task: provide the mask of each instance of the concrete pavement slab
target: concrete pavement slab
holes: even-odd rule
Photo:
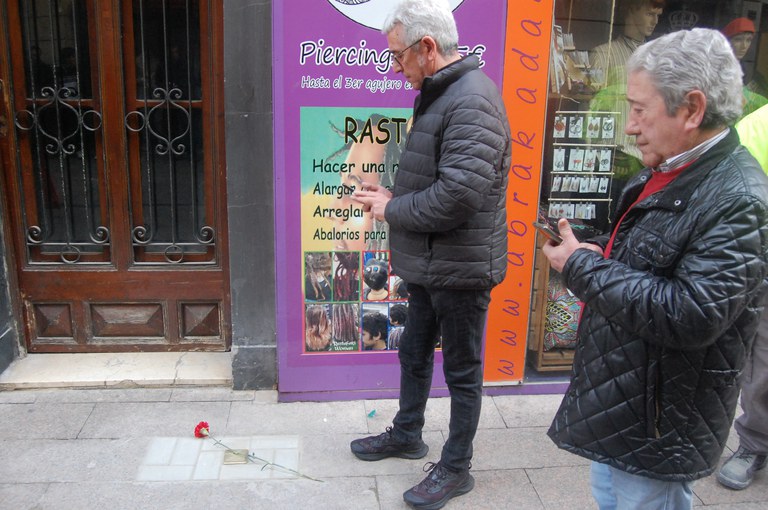
[[[92,412],[95,405],[91,403],[75,404],[32,403],[28,404],[11,404],[2,406],[0,417],[2,424],[2,439],[73,439],[77,436]],[[53,421],[51,417],[57,417]]]
[[[571,510],[594,510],[596,505],[591,493],[589,478],[589,465],[584,465],[567,467],[554,467],[526,468],[525,472],[539,495],[544,508],[548,510],[560,510],[564,508]]]
[[[112,402],[168,402],[171,398],[172,388],[153,388],[113,389],[90,388],[88,389],[44,389],[25,392],[34,395],[37,403],[53,402],[60,403],[89,403]]]
[[[36,400],[36,396],[34,391],[6,391],[0,390],[0,405],[5,404],[34,403]]]
[[[248,434],[294,434],[321,435],[354,432],[365,433],[367,429],[365,409],[362,401],[345,401],[343,402],[296,402],[268,405],[240,402],[233,402],[225,432],[229,435]]]
[[[94,483],[77,487],[70,484],[56,484],[51,486],[40,501],[39,510],[138,510],[179,510],[200,509],[233,510],[253,509],[292,510],[309,506],[314,509],[359,510],[381,510],[374,491],[375,480],[363,477],[330,480],[322,483],[305,480],[276,480],[245,482],[182,482],[174,483],[158,482],[136,483]]]
[[[45,483],[16,484],[12,483],[0,483],[0,508],[5,509],[27,509],[40,508],[39,502],[47,489],[49,484]]]
[[[196,387],[192,388],[173,388],[170,400],[180,402],[200,402],[211,401],[215,402],[230,401],[246,401],[253,402],[257,392],[253,390],[234,390],[228,387]]]
[[[475,467],[482,470],[520,468],[548,466],[563,466],[586,465],[588,461],[580,457],[564,451],[556,447],[546,435],[546,429],[542,427],[533,427],[529,428],[503,429],[481,429],[477,432],[474,443],[474,456],[472,462]]]
[[[373,435],[384,431],[386,426],[390,426],[397,412],[399,404],[397,399],[382,399],[380,400],[365,400],[365,407],[366,417],[371,411],[375,411],[374,415],[369,421],[369,430]],[[450,416],[450,398],[434,398],[428,400],[425,412],[424,431],[447,429]],[[504,428],[505,426],[500,414],[494,403],[494,398],[486,396],[483,400],[481,409],[480,428]],[[378,428],[373,426],[375,422],[383,423]]]
[[[526,427],[549,427],[562,399],[562,395],[509,395],[505,396],[494,396],[493,400],[507,428]]]
[[[146,452],[149,438],[110,439],[87,440],[0,440],[0,480],[4,483],[53,483],[107,481],[133,481],[138,467]]]
[[[159,402],[139,403],[129,402],[127,403],[100,403],[96,404],[91,415],[83,427],[78,437],[83,438],[112,438],[170,436],[193,437],[195,425],[202,421],[206,421],[212,424],[226,424],[230,410],[231,402]]]

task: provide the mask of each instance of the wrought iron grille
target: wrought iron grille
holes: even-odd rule
[[[32,264],[80,264],[109,262],[110,233],[108,212],[104,206],[105,201],[102,135],[102,115],[92,94],[90,50],[88,34],[90,19],[83,2],[22,1],[18,2],[22,25],[23,53],[25,73],[25,103],[15,110],[14,122],[19,132],[20,146],[20,172],[22,212],[26,236],[28,262]]]
[[[136,264],[159,263],[175,264],[184,263],[209,264],[215,262],[215,230],[212,226],[213,214],[212,194],[207,189],[212,182],[211,170],[205,164],[204,97],[201,82],[201,51],[198,0],[156,2],[133,0],[131,26],[124,29],[133,44],[132,52],[125,51],[126,76],[136,76],[132,83],[126,83],[127,111],[124,122],[129,138],[129,159],[133,168],[132,177],[139,179],[140,185],[131,189],[132,242]]]

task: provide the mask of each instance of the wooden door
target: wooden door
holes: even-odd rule
[[[3,98],[0,111],[10,122],[5,136],[0,135],[0,149],[5,166],[5,227],[11,238],[26,345],[30,352],[71,352],[227,350],[230,343],[226,208],[222,116],[221,2],[213,0],[2,0],[1,35]]]

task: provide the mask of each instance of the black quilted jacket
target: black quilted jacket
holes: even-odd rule
[[[725,444],[739,395],[738,378],[757,326],[767,270],[768,216],[768,180],[733,131],[661,191],[632,208],[622,223],[609,259],[585,249],[578,250],[567,260],[563,273],[567,287],[586,304],[581,320],[571,382],[548,433],[558,447],[627,472],[663,480],[695,480],[714,471]],[[630,181],[619,203],[617,218],[633,203],[650,175],[647,169]],[[605,236],[597,244],[605,245]]]
[[[503,101],[494,83],[480,70],[477,57],[469,56],[444,68],[425,80],[414,107],[414,119],[395,179],[392,199],[386,207],[385,218],[389,224],[391,260],[394,271],[407,282],[429,287],[465,289],[489,288],[504,280],[507,262],[507,233],[505,203],[511,152],[509,127]]]

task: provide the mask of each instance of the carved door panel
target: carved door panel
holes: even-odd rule
[[[6,232],[11,236],[27,347],[32,352],[90,352],[140,350],[221,350],[229,348],[229,306],[222,123],[221,22],[221,2],[206,0],[4,0],[1,50],[7,61],[0,71],[5,84],[0,112],[8,119],[8,131],[0,140],[5,169]]]

